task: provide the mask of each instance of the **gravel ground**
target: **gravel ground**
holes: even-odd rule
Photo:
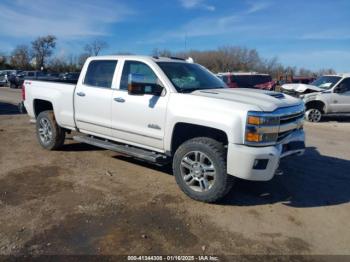
[[[307,150],[303,157],[293,157],[281,163],[282,174],[267,182],[251,182],[239,180],[226,199],[217,204],[207,204],[194,201],[188,198],[178,189],[169,167],[158,167],[109,151],[77,143],[68,138],[62,150],[53,152],[46,151],[37,144],[34,127],[26,115],[18,115],[15,104],[19,101],[20,91],[0,88],[0,166],[0,255],[79,254],[131,255],[148,254],[154,255],[165,254],[213,254],[224,256],[235,254],[261,254],[328,255],[337,254],[350,255],[350,232],[348,227],[350,219],[350,121],[333,119],[319,124],[306,124]]]

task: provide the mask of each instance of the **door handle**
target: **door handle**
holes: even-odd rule
[[[83,97],[85,96],[85,93],[83,92],[78,92],[77,95]]]
[[[114,101],[122,103],[126,102],[124,101],[126,100],[120,97],[116,97],[118,98],[114,98]]]

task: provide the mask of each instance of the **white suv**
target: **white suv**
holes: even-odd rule
[[[299,97],[304,101],[306,109],[305,117],[307,121],[314,122],[319,122],[324,115],[339,115],[350,114],[350,73],[347,74],[327,75],[318,78],[309,85],[303,84],[286,84],[282,86],[282,92]]]

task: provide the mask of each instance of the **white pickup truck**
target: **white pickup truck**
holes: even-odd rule
[[[314,122],[320,122],[323,116],[350,116],[350,74],[326,75],[320,77],[310,84],[283,84],[281,90],[282,92],[300,98],[304,101],[306,109],[305,118],[307,121]]]
[[[172,162],[174,176],[180,188],[193,199],[212,203],[223,197],[231,189],[235,177],[249,180],[262,181],[270,180],[274,176],[281,158],[295,154],[302,154],[305,148],[303,127],[304,105],[301,100],[279,93],[261,90],[247,89],[230,89],[219,79],[201,65],[174,58],[138,56],[102,56],[87,59],[76,85],[52,82],[25,80],[23,87],[24,105],[33,122],[36,122],[36,131],[39,144],[49,150],[57,149],[63,145],[66,133],[73,130],[79,132],[74,138],[75,140],[111,150],[160,165]]]

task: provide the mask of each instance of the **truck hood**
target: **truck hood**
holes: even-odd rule
[[[295,91],[299,93],[303,93],[307,91],[310,92],[320,92],[324,90],[316,86],[305,84],[285,84],[281,86],[283,87],[282,88],[289,91]]]
[[[263,111],[270,112],[276,110],[277,108],[293,106],[301,103],[300,99],[287,95],[281,93],[258,89],[238,88],[230,89],[232,88],[220,88],[222,89],[198,90],[193,92],[190,94],[197,96],[202,96],[215,99],[219,99],[236,102],[237,103],[242,103],[258,107]]]

